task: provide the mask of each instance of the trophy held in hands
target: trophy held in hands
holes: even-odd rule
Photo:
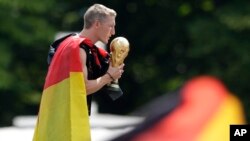
[[[123,37],[116,37],[111,41],[110,46],[111,57],[112,67],[117,67],[123,64],[124,60],[127,56],[129,51],[129,43],[127,39]],[[118,81],[118,79],[115,80],[111,82],[111,83],[107,85],[107,91],[112,100],[116,100],[118,98],[123,95],[123,92],[120,87]]]

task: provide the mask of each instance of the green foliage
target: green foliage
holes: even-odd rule
[[[37,105],[40,101],[40,91],[42,90],[45,73],[46,60],[44,59],[48,48],[48,44],[53,38],[54,30],[53,26],[43,18],[48,15],[50,10],[53,10],[46,4],[53,4],[49,1],[35,1],[31,2],[27,0],[14,0],[12,1],[0,0],[0,7],[4,12],[0,13],[1,20],[0,33],[0,71],[1,82],[0,83],[0,95],[1,99],[0,106],[1,107],[0,114],[0,125],[10,125],[12,117],[18,114],[37,114]]]

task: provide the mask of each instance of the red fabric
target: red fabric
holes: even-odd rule
[[[199,134],[203,131],[204,127],[210,120],[214,113],[216,113],[219,107],[227,96],[228,92],[222,83],[216,79],[212,77],[206,76],[195,78],[188,82],[183,88],[181,92],[183,99],[183,101],[180,106],[176,107],[174,111],[160,121],[147,131],[140,134],[132,140],[135,141],[192,141],[196,140]]]
[[[96,47],[95,49],[94,43],[93,45],[92,41],[87,38],[86,38],[84,42],[87,46],[89,46],[91,51],[95,58],[95,59],[96,62],[95,62],[100,68],[101,66],[97,53],[97,51],[98,51]]]
[[[69,77],[69,72],[81,72],[82,70],[82,66],[79,58],[76,62],[76,60],[73,60],[71,59],[75,57],[71,57],[68,55],[73,55],[79,57],[80,57],[79,48],[80,43],[84,40],[84,38],[80,38],[77,36],[70,36],[61,43],[56,52],[53,58],[46,77],[46,82],[44,86],[44,89],[65,79]]]

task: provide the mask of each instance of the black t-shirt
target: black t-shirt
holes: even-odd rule
[[[88,45],[83,42],[80,46],[80,48],[84,49],[87,55],[86,66],[87,66],[88,74],[88,80],[92,80],[96,79],[101,76],[102,76],[107,72],[109,65],[109,61],[110,55],[108,54],[107,53],[105,57],[103,54],[104,53],[101,53],[102,50],[94,45],[93,47],[89,47]],[[102,93],[102,89],[92,94],[87,96],[87,101],[89,114],[90,116],[91,110],[91,104],[93,95],[95,95],[98,93]],[[96,62],[98,61],[95,59],[98,59],[100,63],[99,62],[99,66]]]

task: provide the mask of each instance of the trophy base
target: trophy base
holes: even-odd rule
[[[117,99],[123,95],[123,91],[121,89],[118,84],[114,83],[109,84],[111,85],[106,85],[106,91],[107,93],[113,101]]]

